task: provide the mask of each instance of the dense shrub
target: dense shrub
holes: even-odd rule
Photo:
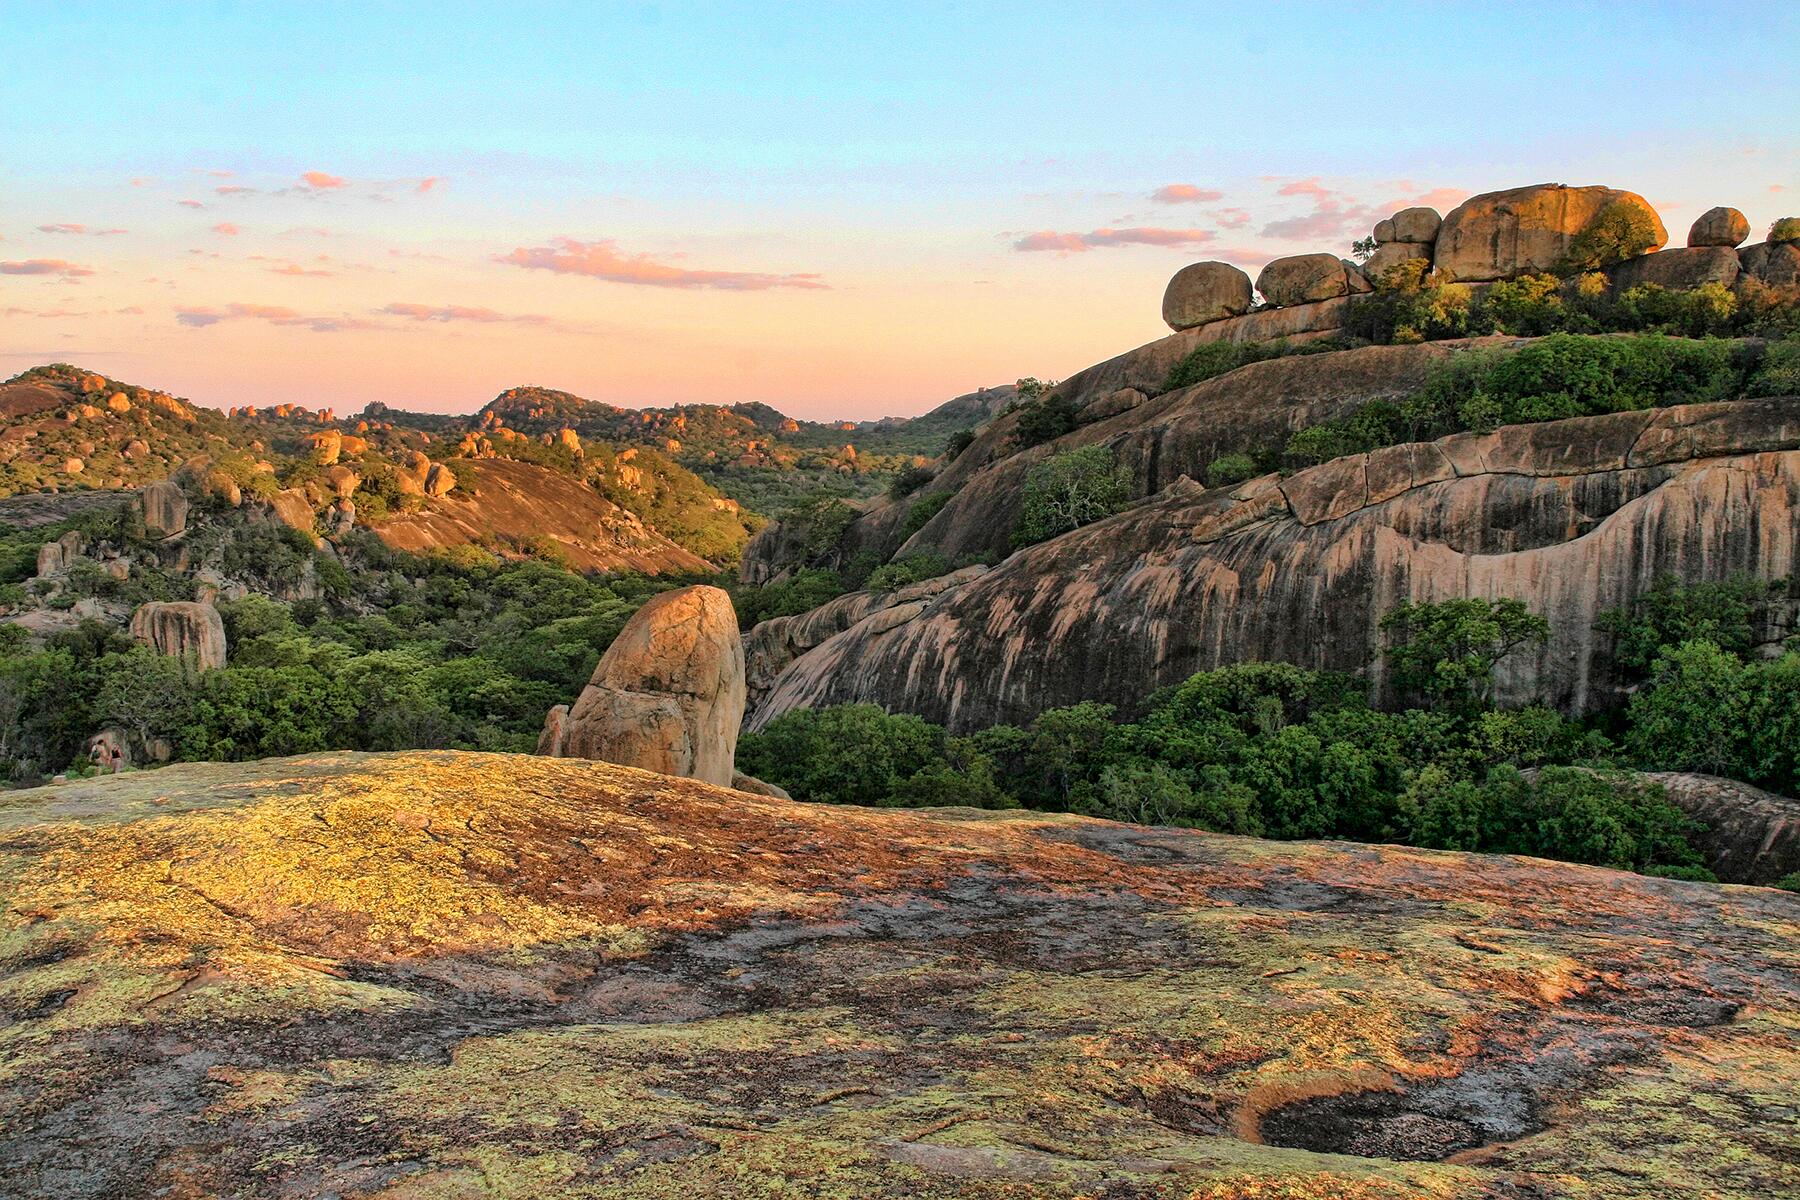
[[[925,526],[952,498],[953,492],[942,491],[921,498],[910,505],[900,528],[899,535],[903,542]]]
[[[946,463],[954,462],[958,457],[972,445],[976,437],[976,432],[970,428],[954,432],[947,440],[942,452],[942,457]]]
[[[903,499],[931,482],[936,473],[927,466],[906,466],[895,474],[889,485],[888,494],[895,499]]]
[[[1403,604],[1382,618],[1381,627],[1388,640],[1383,653],[1397,687],[1404,696],[1463,711],[1487,706],[1495,668],[1501,660],[1520,648],[1546,641],[1551,630],[1547,621],[1513,598],[1491,601],[1470,598],[1427,604]]]
[[[950,564],[940,556],[930,551],[897,559],[873,571],[868,577],[864,585],[867,589],[882,591],[895,589],[927,579],[935,578],[951,570]]]
[[[1130,483],[1123,469],[1115,464],[1113,452],[1106,446],[1092,446],[1057,454],[1033,466],[1022,489],[1021,510],[1013,537],[1015,544],[1024,545],[1054,537],[1119,511],[1130,500]]]
[[[1017,447],[1025,448],[1054,440],[1072,431],[1076,425],[1076,410],[1072,400],[1060,394],[1054,394],[1018,407],[1015,434]]]
[[[1602,270],[1647,252],[1660,244],[1655,217],[1641,204],[1614,201],[1601,209],[1589,226],[1573,238],[1558,269],[1563,273]]]
[[[1767,241],[1774,243],[1787,243],[1800,242],[1800,217],[1783,217],[1772,223],[1767,236]]]
[[[1244,453],[1234,453],[1220,456],[1208,465],[1205,472],[1205,484],[1209,487],[1228,487],[1247,481],[1261,473],[1258,462],[1251,455]]]

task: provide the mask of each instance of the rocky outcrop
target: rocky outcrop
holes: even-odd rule
[[[1689,290],[1711,282],[1730,287],[1735,285],[1741,270],[1738,252],[1722,247],[1691,247],[1666,250],[1630,259],[1611,269],[1608,274],[1614,287],[1622,291],[1639,285],[1652,284],[1671,290]]]
[[[1749,223],[1744,214],[1735,208],[1721,206],[1712,208],[1697,218],[1690,229],[1687,240],[1688,247],[1737,247],[1745,241],[1749,233]]]
[[[1415,206],[1399,210],[1391,219],[1391,237],[1383,238],[1377,233],[1378,242],[1387,243],[1431,245],[1436,241],[1443,222],[1441,215],[1431,207]]]
[[[1109,445],[1130,474],[1136,495],[1154,494],[1183,476],[1204,479],[1206,468],[1219,456],[1281,444],[1298,428],[1341,416],[1373,400],[1397,399],[1420,388],[1434,366],[1472,343],[1443,343],[1408,346],[1378,346],[1327,354],[1291,356],[1255,363],[1191,387],[1155,396],[1108,419],[1086,423],[1058,440],[1015,452],[1012,418],[997,420],[931,486],[956,494],[903,548],[894,543],[892,530],[904,516],[903,506],[875,510],[856,523],[857,549],[872,548],[879,553],[936,551],[949,561],[1003,557],[1009,552],[1025,481],[1035,464],[1060,451],[1096,444]],[[1076,395],[1094,395],[1088,371],[1063,384]],[[1507,345],[1512,339],[1484,339],[1481,344]]]
[[[171,481],[165,480],[149,484],[140,490],[133,504],[133,510],[141,521],[147,535],[154,539],[167,539],[176,537],[186,532],[189,502],[181,487]]]
[[[314,533],[317,521],[314,507],[303,492],[297,489],[285,489],[276,493],[269,502],[271,512],[276,520],[292,529],[309,534]]]
[[[1768,885],[1800,870],[1800,801],[1773,794],[1737,781],[1702,774],[1651,772],[1645,776],[1663,785],[1668,800],[1704,827],[1694,838],[1715,874],[1725,881]]]
[[[1093,699],[1133,708],[1152,690],[1213,666],[1252,660],[1286,661],[1313,668],[1366,673],[1378,695],[1386,695],[1377,647],[1379,619],[1402,602],[1465,597],[1515,597],[1550,620],[1554,633],[1542,650],[1504,663],[1497,691],[1507,702],[1539,698],[1578,712],[1616,699],[1620,683],[1602,673],[1606,647],[1595,620],[1668,576],[1690,581],[1746,574],[1769,580],[1793,578],[1800,546],[1800,399],[1785,398],[1631,412],[1463,435],[1336,460],[1285,479],[1270,476],[1233,489],[1176,488],[1109,519],[1013,554],[993,570],[942,595],[914,619],[876,632],[859,624],[829,639],[790,663],[749,719],[752,729],[793,708],[866,700],[964,729],[1029,718],[1045,708]]]
[[[77,559],[81,556],[85,548],[85,539],[79,531],[71,530],[56,540],[41,545],[36,556],[36,577],[47,578],[63,573]]]
[[[1562,263],[1573,242],[1611,206],[1621,205],[1647,215],[1657,234],[1651,250],[1666,244],[1667,233],[1652,207],[1636,193],[1598,186],[1574,187],[1547,183],[1472,196],[1445,217],[1434,243],[1435,268],[1462,282],[1493,281],[1554,270]]]
[[[388,517],[375,525],[373,530],[388,546],[417,553],[470,544],[482,545],[527,536],[551,542],[575,569],[585,571],[632,571],[652,574],[709,572],[715,567],[653,530],[576,477],[546,467],[505,459],[458,462],[464,486],[415,512]],[[396,480],[422,478],[417,465],[395,473]]]
[[[733,790],[749,793],[755,795],[783,800],[793,799],[786,790],[778,786],[739,772],[734,772],[731,784]]]
[[[1744,276],[1755,279],[1768,286],[1782,288],[1800,287],[1800,244],[1764,242],[1745,247],[1739,252]]]
[[[173,766],[10,794],[1,812],[7,1067],[0,1075],[0,1154],[8,1196],[68,1200],[168,1197],[544,1198],[838,1200],[1418,1200],[1768,1200],[1793,1194],[1792,1097],[1800,1092],[1795,898],[1769,890],[1682,883],[1542,860],[1327,842],[1279,843],[1030,812],[906,811],[793,803],[600,764],[511,755],[418,752]]]
[[[1429,264],[1431,257],[1431,246],[1413,243],[1390,242],[1379,245],[1364,262],[1362,268],[1367,278],[1379,283],[1384,275],[1392,268],[1417,259],[1423,259]]]
[[[1347,295],[1352,290],[1349,276],[1351,268],[1335,255],[1327,253],[1314,253],[1274,259],[1263,268],[1256,282],[1257,290],[1269,304],[1280,307],[1319,302]]]
[[[448,467],[441,463],[432,463],[423,480],[423,488],[426,495],[433,498],[440,498],[447,495],[457,487],[457,477]]]
[[[553,757],[591,758],[730,787],[738,733],[746,696],[744,653],[730,596],[718,587],[697,586],[661,593],[638,610],[603,655],[587,687],[567,711],[550,710],[538,751]]]
[[[1174,275],[1166,289],[1162,306],[1163,319],[1173,330],[1184,330],[1246,313],[1252,304],[1250,279],[1241,269],[1223,262],[1200,262],[1183,268]]]
[[[131,617],[130,633],[135,640],[165,655],[181,657],[191,656],[196,667],[202,671],[225,666],[227,658],[226,637],[221,617],[217,609],[207,604],[195,602],[149,602],[140,606]]]

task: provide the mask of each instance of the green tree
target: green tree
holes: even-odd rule
[[[1130,481],[1123,468],[1115,464],[1112,451],[1104,446],[1090,446],[1057,454],[1033,466],[1022,490],[1020,515],[1014,533],[1014,544],[1024,545],[1055,537],[1121,510],[1130,498]]]
[[[1433,603],[1403,604],[1383,618],[1380,625],[1388,640],[1383,652],[1399,691],[1467,712],[1485,707],[1492,693],[1494,671],[1502,660],[1523,646],[1545,643],[1550,631],[1548,622],[1511,597],[1494,601],[1469,598]]]
[[[1653,662],[1650,680],[1629,702],[1627,744],[1635,758],[1655,768],[1729,774],[1741,761],[1741,744],[1751,706],[1751,687],[1742,663],[1711,640],[1699,639],[1664,649]]]

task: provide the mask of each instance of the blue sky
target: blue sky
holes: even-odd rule
[[[1056,377],[1157,335],[1160,288],[1175,268],[1195,259],[1346,249],[1385,203],[1551,181],[1631,187],[1659,206],[1677,245],[1693,215],[1717,202],[1744,208],[1756,230],[1800,207],[1800,5],[1780,5],[753,5],[48,4],[0,2],[10,65],[0,76],[0,261],[66,261],[89,273],[0,277],[0,374],[52,353],[218,404],[319,397],[468,409],[511,383],[547,383],[621,403],[757,398],[809,417],[917,411],[959,391],[1029,373]],[[1150,197],[1171,184],[1215,199],[1163,204]],[[489,313],[412,319],[385,310]]]

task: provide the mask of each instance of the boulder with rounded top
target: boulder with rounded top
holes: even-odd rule
[[[1604,220],[1626,218],[1642,227],[1647,243],[1633,247],[1639,253],[1660,248],[1668,240],[1665,228],[1647,201],[1633,192],[1599,186],[1570,187],[1558,184],[1541,184],[1473,196],[1446,216],[1433,245],[1436,268],[1463,282],[1491,281],[1556,270],[1564,265],[1581,237]]]
[[[1269,304],[1281,307],[1326,300],[1347,294],[1351,290],[1344,261],[1329,253],[1314,253],[1275,259],[1264,267],[1257,279],[1257,289]]]
[[[1211,261],[1191,264],[1175,273],[1166,289],[1162,309],[1163,320],[1174,330],[1184,330],[1248,312],[1252,305],[1251,282],[1246,273],[1228,263]]]
[[[1735,247],[1741,245],[1749,235],[1749,224],[1744,214],[1735,208],[1720,206],[1709,210],[1696,219],[1690,229],[1687,240],[1688,247]]]
[[[153,538],[166,539],[185,532],[189,503],[182,489],[172,481],[165,480],[152,483],[141,489],[134,503],[134,507],[140,516],[147,534]]]
[[[202,671],[225,666],[226,660],[226,638],[221,616],[214,606],[198,602],[182,601],[178,602],[148,602],[138,608],[131,619],[130,632],[134,639],[162,654],[173,656],[192,656],[197,667]]]
[[[1442,223],[1442,217],[1435,209],[1423,206],[1415,206],[1401,210],[1391,218],[1393,235],[1388,241],[1405,244],[1428,244],[1435,241]]]

